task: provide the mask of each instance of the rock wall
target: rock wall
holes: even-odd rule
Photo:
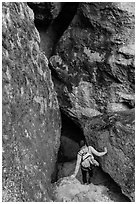
[[[32,10],[28,7],[26,3],[13,3],[7,2],[2,4],[2,48],[3,72],[2,76],[3,82],[3,130],[3,176],[3,201],[9,202],[36,201],[50,201],[50,185],[51,175],[54,169],[54,164],[55,164],[60,141],[60,126],[61,128],[59,108],[57,99],[48,65],[47,59],[39,49],[40,39],[38,32],[35,27],[33,22],[34,18]]]
[[[96,116],[91,119],[86,119],[85,122],[83,120],[84,127],[83,127],[85,135],[89,144],[93,146],[99,151],[103,151],[104,147],[106,146],[108,150],[107,155],[97,159],[99,162],[103,170],[108,173],[121,188],[122,192],[127,196],[134,202],[135,196],[135,141],[135,113],[134,109],[123,112],[119,112],[112,114],[108,115],[104,115],[101,117]]]
[[[129,3],[125,2],[120,3],[114,2],[115,3],[106,2],[98,3],[100,2],[92,3],[80,3],[76,14],[72,22],[69,27],[64,33],[56,47],[55,55],[50,58],[51,69],[52,69],[56,79],[55,80],[56,88],[60,105],[65,112],[79,120],[84,116],[91,117],[113,111],[124,111],[134,107],[135,103],[134,93],[135,77],[135,73],[134,54],[135,50],[134,46],[135,30],[134,26],[135,18],[134,2]]]

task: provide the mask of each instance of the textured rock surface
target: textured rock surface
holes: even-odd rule
[[[58,93],[58,97],[61,108],[71,116],[80,119],[84,116],[92,117],[96,115],[100,115],[107,112],[127,110],[128,109],[134,107],[135,102],[134,95],[134,88],[135,78],[134,73],[135,69],[134,60],[134,24],[135,18],[134,3],[125,3],[127,2],[119,3],[116,2],[112,3],[104,2],[100,3],[96,2],[97,3],[80,3],[77,12],[71,24],[62,37],[56,48],[55,55],[50,58],[51,67],[55,78],[56,89]]]
[[[60,117],[57,100],[47,63],[48,63],[46,58],[39,49],[40,38],[33,22],[33,13],[29,7],[24,3],[7,3],[2,4],[3,17],[2,22],[3,39],[2,43],[3,47],[2,51],[3,57],[3,119],[3,201],[17,202],[20,201],[50,201],[50,181],[54,166],[59,145],[60,131]]]
[[[103,170],[109,174],[118,184],[121,188],[123,193],[129,197],[134,202],[135,182],[135,114],[133,109],[129,111],[121,112],[113,114],[106,116],[99,117],[97,116],[92,119],[86,119],[85,122],[84,132],[86,136],[88,143],[95,147],[101,152],[106,145],[108,150],[108,154],[98,159],[101,165]]]
[[[88,185],[82,185],[77,179],[73,179],[73,181],[70,177],[66,177],[64,178],[59,180],[55,188],[55,201],[58,202],[114,202],[127,201],[123,196],[123,198],[118,195],[117,196],[114,192],[112,195],[107,187],[100,185],[96,185],[92,184]]]

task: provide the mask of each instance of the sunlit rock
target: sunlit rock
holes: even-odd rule
[[[58,102],[48,66],[48,60],[39,49],[40,39],[38,32],[33,24],[34,16],[32,10],[24,3],[14,3],[7,2],[2,4],[2,12],[3,16],[2,23],[2,48],[3,72],[2,76],[3,82],[3,125],[2,129],[3,133],[3,189],[3,201],[9,202],[44,201],[50,201],[50,185],[51,175],[54,169],[54,165],[56,161],[60,140],[60,118]]]

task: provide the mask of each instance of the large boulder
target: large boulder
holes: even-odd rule
[[[135,114],[133,109],[129,111],[119,112],[112,114],[108,115],[104,115],[101,117],[96,116],[91,119],[86,119],[85,122],[83,120],[83,125],[84,133],[89,144],[96,148],[99,151],[103,151],[104,147],[106,146],[108,150],[108,154],[102,157],[97,158],[103,170],[108,173],[121,188],[122,192],[127,196],[134,202],[135,196],[135,141]]]
[[[72,22],[61,38],[56,48],[55,55],[50,58],[50,65],[54,78],[55,85],[58,95],[59,103],[63,111],[64,111],[70,116],[80,121],[83,116],[90,117],[113,111],[123,111],[134,107],[135,105],[134,87],[135,83],[135,70],[134,57],[135,53],[134,42],[135,35],[134,34],[135,30],[134,26],[135,20],[135,6],[134,2],[124,2],[120,3],[116,2],[95,2],[93,3],[80,3],[75,16]]]
[[[88,184],[90,185],[83,185],[76,179],[71,179],[71,177],[64,177],[64,178],[59,180],[55,186],[54,195],[55,193],[54,201],[57,202],[124,202],[129,201],[124,197],[122,197],[122,196],[115,193],[112,193],[106,186],[100,185]]]
[[[3,201],[13,202],[32,201],[50,201],[50,183],[55,163],[60,142],[60,115],[58,103],[51,76],[48,66],[48,61],[39,48],[40,40],[39,34],[35,27],[33,22],[34,18],[32,10],[28,7],[26,3],[13,3],[7,2],[2,4],[2,11],[3,15],[2,24],[2,44],[3,76],[2,74],[3,82],[3,151]]]

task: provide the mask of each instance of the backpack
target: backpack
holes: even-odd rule
[[[81,163],[85,160],[90,157],[92,157],[92,156],[89,152],[89,148],[88,151],[84,152],[83,153],[81,149],[78,153],[82,158],[81,161]]]
[[[89,153],[89,146],[88,149],[85,153],[83,150],[83,153],[81,149],[78,153],[82,158],[81,159],[81,164],[82,166],[82,162],[86,160],[86,159],[90,157],[90,164],[94,165],[95,166],[99,166],[99,163],[94,159],[93,155]]]

